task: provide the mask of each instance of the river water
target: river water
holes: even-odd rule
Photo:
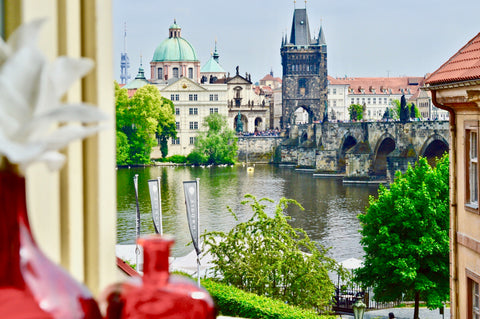
[[[173,235],[176,242],[172,249],[171,255],[176,257],[185,255],[194,249],[192,245],[186,246],[191,240],[188,226],[183,189],[183,181],[200,179],[200,231],[228,231],[237,223],[227,209],[228,205],[242,222],[247,220],[253,214],[249,206],[240,204],[246,194],[252,194],[259,199],[265,197],[275,200],[276,204],[281,197],[296,199],[306,210],[301,210],[294,205],[290,205],[286,212],[291,218],[291,226],[305,229],[311,239],[331,249],[328,254],[339,262],[352,257],[362,258],[363,250],[359,243],[360,237],[359,231],[360,227],[357,214],[365,211],[369,195],[377,196],[378,185],[343,185],[342,180],[338,178],[314,178],[312,173],[297,171],[293,168],[270,165],[256,165],[253,173],[247,172],[247,168],[240,165],[231,167],[209,167],[161,166],[141,168],[117,169],[117,244],[133,244],[135,240],[135,227],[136,205],[133,178],[138,173],[139,195],[139,204],[141,216],[141,234],[149,234],[154,232],[147,180],[161,177],[161,190],[164,233]],[[266,211],[273,214],[274,204],[270,204]]]

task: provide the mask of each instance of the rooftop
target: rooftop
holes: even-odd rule
[[[480,33],[473,38],[437,70],[426,79],[425,84],[430,85],[435,85],[480,79]]]
[[[365,77],[366,78],[358,77],[349,77],[335,78],[328,75],[328,78],[330,85],[349,85],[349,94],[372,94],[379,95],[383,94],[387,95],[396,94],[407,94],[414,95],[419,88],[424,84],[424,77]]]

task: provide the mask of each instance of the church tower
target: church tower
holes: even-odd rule
[[[281,53],[283,74],[282,85],[282,115],[281,124],[282,128],[286,128],[288,124],[293,124],[295,120],[294,113],[298,108],[302,108],[308,113],[309,123],[324,120],[324,113],[326,108],[327,98],[327,48],[324,34],[321,27],[317,38],[311,38],[306,8],[294,10],[290,39],[288,40],[286,35],[282,40]]]

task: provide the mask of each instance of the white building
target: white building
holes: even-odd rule
[[[363,119],[373,121],[382,119],[386,109],[392,107],[392,100],[400,100],[402,95],[405,95],[406,101],[415,103],[418,106],[423,119],[435,119],[444,120],[448,119],[448,113],[432,107],[431,99],[429,95],[421,92],[420,89],[423,85],[425,77],[382,77],[360,78],[334,78],[329,76],[328,95],[329,120],[335,119],[341,121],[349,121],[349,116],[348,107],[352,104],[364,105],[366,109]]]
[[[188,78],[183,77],[170,84],[158,84],[161,95],[173,101],[175,110],[177,138],[171,140],[168,146],[168,155],[187,155],[192,151],[199,132],[207,129],[204,125],[204,118],[213,113],[218,113],[227,116],[228,114],[226,103],[227,86],[224,84],[200,84]],[[155,147],[151,158],[156,158],[161,157],[159,147]]]
[[[187,155],[192,151],[199,132],[207,129],[204,125],[204,118],[210,114],[217,113],[227,116],[227,86],[223,84],[212,84],[215,77],[225,77],[225,72],[218,63],[218,54],[215,47],[215,53],[202,69],[194,48],[187,40],[181,37],[181,27],[175,22],[169,29],[169,37],[156,48],[151,64],[151,77],[150,82],[158,87],[162,96],[169,99],[174,103],[177,133],[177,138],[171,139],[168,145],[168,156],[177,155]],[[152,151],[152,158],[158,158],[162,156],[158,146]]]

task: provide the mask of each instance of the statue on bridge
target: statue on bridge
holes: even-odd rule
[[[328,122],[328,101],[324,101],[325,107],[323,119],[323,122]]]
[[[239,110],[236,123],[237,124],[236,127],[236,132],[238,133],[242,133],[243,131],[243,123],[242,123],[240,110]]]
[[[406,104],[406,100],[405,95],[403,95],[401,96],[400,105],[400,121],[403,123],[407,122],[409,120],[410,116],[410,112]]]

